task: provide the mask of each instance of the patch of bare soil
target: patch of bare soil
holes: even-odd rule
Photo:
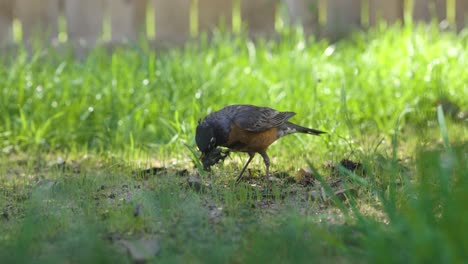
[[[141,178],[144,180],[148,180],[150,177],[168,175],[185,176],[189,176],[190,172],[186,169],[176,169],[164,167],[152,167],[150,168],[149,168],[137,171],[132,171],[132,175],[136,177]]]

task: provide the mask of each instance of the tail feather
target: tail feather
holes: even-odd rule
[[[281,136],[294,133],[304,133],[308,134],[315,135],[325,134],[326,132],[314,129],[304,127],[288,122],[284,124],[282,131],[283,132]]]

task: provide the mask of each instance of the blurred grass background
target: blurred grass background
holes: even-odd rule
[[[160,51],[151,49],[145,44],[131,48],[118,48],[110,54],[103,48],[97,48],[81,60],[51,49],[38,51],[29,56],[24,48],[13,55],[4,54],[1,58],[3,67],[0,68],[1,104],[0,147],[3,153],[28,150],[53,151],[109,151],[124,152],[135,149],[151,154],[178,153],[185,148],[181,143],[193,144],[194,128],[198,119],[228,104],[243,103],[262,105],[299,113],[293,120],[301,124],[332,132],[340,137],[330,137],[325,144],[337,145],[342,138],[349,139],[364,134],[391,134],[404,128],[427,128],[435,116],[435,107],[439,99],[445,98],[462,108],[467,105],[467,98],[461,95],[468,94],[468,60],[466,35],[457,36],[452,33],[443,33],[428,28],[394,27],[355,35],[350,39],[333,44],[306,38],[297,31],[282,32],[281,41],[250,41],[246,38],[215,34],[211,42],[204,40],[189,44],[183,48]],[[301,149],[326,149],[322,143],[307,137],[300,137]]]

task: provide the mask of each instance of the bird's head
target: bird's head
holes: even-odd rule
[[[217,145],[214,129],[208,124],[204,123],[199,123],[196,130],[196,136],[195,140],[198,147],[202,154],[206,154],[210,152],[215,149],[216,149]]]

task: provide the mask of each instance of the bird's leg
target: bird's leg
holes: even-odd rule
[[[271,191],[270,178],[269,180],[270,176],[269,170],[270,164],[270,160],[266,152],[267,151],[262,151],[258,153],[263,157],[263,158],[266,168],[266,173],[265,177],[266,181],[265,186],[265,192],[266,197],[269,197],[270,189]]]
[[[270,160],[266,152],[267,151],[261,151],[263,152],[259,152],[263,159],[266,167],[266,178],[268,182],[270,176],[269,174]]]
[[[236,183],[239,182],[243,175],[243,174],[245,171],[247,167],[255,155],[255,154],[256,153],[252,152],[247,153],[249,154],[249,158],[247,162],[240,173],[241,174],[237,177],[236,182]]]

